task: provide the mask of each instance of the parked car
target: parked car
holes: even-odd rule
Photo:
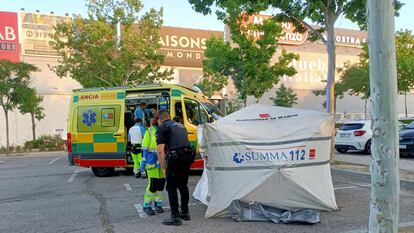
[[[364,120],[360,121],[356,121],[344,123],[338,130],[336,134],[335,143],[335,149],[340,153],[345,153],[350,150],[357,151],[362,151],[367,154],[371,154],[371,139],[372,135],[371,124],[369,120]]]
[[[409,124],[402,129],[399,134],[399,141],[400,155],[403,156],[414,156],[414,122],[413,122]]]

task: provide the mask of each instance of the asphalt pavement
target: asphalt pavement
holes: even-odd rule
[[[341,210],[334,212],[321,212],[321,223],[313,225],[289,225],[268,223],[246,222],[235,222],[229,218],[218,218],[208,219],[204,218],[206,207],[192,199],[190,209],[192,220],[179,227],[169,227],[161,225],[162,219],[168,216],[168,212],[150,218],[140,211],[147,181],[129,176],[122,170],[118,170],[116,176],[105,178],[99,178],[94,176],[90,169],[72,166],[68,166],[66,157],[64,153],[49,153],[41,155],[0,157],[0,232],[26,233],[33,232],[81,232],[96,233],[157,232],[298,232],[333,233],[367,232],[369,211],[370,179],[368,175],[332,169],[332,173],[337,203]],[[400,218],[401,226],[414,226],[414,182],[402,181],[401,186],[401,205]],[[193,174],[190,178],[189,186],[192,192],[201,174]],[[165,200],[168,201],[165,193]]]
[[[338,161],[356,164],[363,165],[370,165],[371,163],[371,156],[365,154],[361,152],[349,152],[351,153],[341,154],[336,154],[335,160]],[[404,158],[400,158],[400,169],[414,171],[414,157],[402,157]]]

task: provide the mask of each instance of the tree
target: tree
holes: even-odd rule
[[[18,101],[19,103],[17,107],[22,114],[30,114],[31,118],[32,128],[32,132],[33,140],[36,140],[36,127],[35,120],[41,121],[40,120],[44,119],[45,115],[44,112],[43,114],[44,109],[41,105],[42,101],[43,101],[43,97],[37,94],[35,89],[25,86],[21,86],[23,87],[18,88],[18,93],[23,93],[25,94],[18,95],[20,100]]]
[[[335,85],[334,102],[334,109],[336,112],[336,108],[338,99],[342,99],[347,90],[344,87],[341,82],[337,82]],[[312,93],[316,96],[326,96],[326,89],[322,89],[318,90],[313,90]],[[326,101],[327,100],[323,101],[322,105],[326,110]]]
[[[287,88],[283,83],[276,92],[276,96],[274,98],[270,98],[273,102],[274,104],[272,105],[276,106],[287,107],[291,107],[295,104],[297,104],[297,96],[291,88]]]
[[[399,173],[399,147],[397,122],[397,86],[396,53],[395,38],[394,34],[395,28],[395,21],[394,23],[392,0],[386,0],[382,1],[374,0],[367,0],[368,22],[369,53],[370,63],[370,88],[372,108],[372,144],[371,148],[372,154],[372,158],[370,171],[371,177],[371,187],[369,229],[369,233],[398,233],[400,184]]]
[[[243,100],[238,97],[227,101],[226,108],[226,115],[228,115],[243,108]]]
[[[207,74],[211,74],[216,77],[221,76],[232,78],[241,98],[245,101],[248,96],[254,96],[257,102],[264,93],[269,90],[278,83],[280,77],[284,75],[291,76],[295,74],[296,70],[290,64],[293,59],[298,59],[298,56],[292,53],[288,53],[283,50],[278,58],[274,62],[272,59],[276,51],[277,45],[277,38],[281,35],[282,31],[281,27],[276,22],[274,18],[264,20],[262,24],[247,24],[247,18],[250,15],[244,13],[242,8],[238,5],[232,2],[225,13],[221,15],[220,19],[228,26],[232,36],[231,39],[233,46],[228,42],[215,38],[210,38],[207,43],[207,48],[205,52],[204,70]],[[260,38],[255,38],[247,32],[250,30],[264,32]]]
[[[366,29],[366,13],[365,4],[366,0],[277,0],[260,0],[256,1],[242,0],[189,0],[195,10],[204,14],[210,14],[214,5],[218,8],[216,12],[220,16],[224,13],[220,9],[227,9],[236,6],[248,12],[258,12],[267,10],[270,8],[276,9],[275,17],[281,21],[290,22],[294,24],[297,32],[309,31],[311,40],[319,40],[327,46],[328,58],[328,68],[327,91],[326,99],[328,104],[327,109],[328,112],[334,112],[334,104],[335,94],[334,90],[335,80],[336,55],[335,48],[335,38],[334,25],[340,15],[344,15],[348,19],[358,24],[362,29]],[[394,0],[394,6],[397,11],[402,5],[399,0]],[[312,25],[306,22],[307,18],[317,25]],[[326,37],[323,33],[326,32]]]
[[[49,67],[60,77],[72,77],[85,87],[118,86],[136,85],[144,83],[151,83],[171,79],[172,70],[162,70],[161,66],[165,57],[155,51],[159,48],[159,30],[162,24],[162,10],[151,9],[146,13],[141,12],[143,6],[139,0],[118,1],[106,0],[89,0],[87,5],[89,18],[85,19],[78,15],[74,15],[73,19],[57,24],[53,38],[50,44],[56,50],[61,57],[58,65]],[[117,41],[117,23],[122,25],[121,29],[122,39]]]
[[[396,40],[396,59],[397,69],[398,91],[404,94],[405,99],[404,104],[405,102],[405,116],[408,117],[407,100],[407,94],[414,86],[414,36],[410,30],[401,31],[397,32],[395,42]]]
[[[7,154],[9,151],[10,142],[9,135],[9,117],[8,113],[16,108],[20,104],[21,96],[26,94],[25,92],[21,92],[22,88],[29,86],[30,77],[30,73],[38,70],[35,66],[24,62],[14,63],[10,61],[6,60],[0,60],[0,104],[2,108],[5,115],[6,131],[6,142]]]
[[[395,36],[396,46],[397,82],[398,92],[405,95],[405,114],[408,115],[406,98],[407,92],[414,87],[414,49],[412,46],[414,43],[414,37],[411,32],[412,31],[398,31]],[[340,83],[345,91],[349,91],[350,94],[358,96],[362,94],[362,99],[366,100],[370,98],[369,60],[368,46],[364,44],[363,51],[360,55],[360,61],[356,64],[346,63],[344,67],[339,70],[341,77]]]

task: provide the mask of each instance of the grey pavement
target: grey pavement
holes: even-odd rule
[[[88,168],[81,168],[67,165],[65,153],[54,153],[40,156],[32,156],[0,157],[0,192],[0,232],[26,233],[33,232],[86,232],[90,233],[163,232],[253,232],[333,233],[366,232],[369,214],[370,177],[366,175],[332,169],[332,173],[337,203],[341,210],[334,212],[321,212],[321,224],[309,225],[285,225],[281,224],[249,222],[238,223],[228,218],[218,218],[208,219],[204,218],[206,207],[193,200],[190,209],[193,221],[185,222],[181,227],[167,227],[160,224],[163,218],[167,217],[168,213],[163,214],[152,217],[140,217],[135,207],[136,204],[142,204],[147,180],[137,179],[131,176],[126,176],[122,170],[118,171],[116,176],[105,178],[96,178]],[[414,183],[403,181],[401,185],[401,208],[400,221],[403,226],[409,226],[414,225]],[[201,175],[193,174],[190,178],[190,188],[192,191]]]
[[[348,153],[344,154],[336,154],[335,160],[339,161],[344,162],[362,165],[370,165],[371,163],[371,157],[372,156],[361,153]],[[400,158],[400,169],[414,171],[414,158]]]

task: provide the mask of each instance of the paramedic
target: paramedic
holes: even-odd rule
[[[171,216],[163,221],[163,225],[173,225],[178,226],[182,224],[181,219],[188,221],[190,218],[188,206],[189,198],[188,182],[190,167],[194,160],[195,153],[190,146],[188,139],[186,128],[182,124],[171,121],[168,111],[159,111],[159,122],[160,126],[157,133],[158,155],[161,167],[165,171],[167,185],[166,186],[168,194],[171,211]],[[181,199],[181,211],[179,211],[179,207],[177,189],[180,191]]]
[[[143,139],[142,144],[142,159],[140,167],[141,172],[144,172],[145,170],[148,178],[148,183],[146,191],[144,196],[144,200],[143,211],[148,215],[154,215],[156,211],[158,213],[163,213],[164,211],[162,207],[163,192],[165,184],[165,176],[163,171],[160,166],[157,153],[156,133],[158,124],[157,120],[158,120],[157,116],[151,121],[151,126],[146,132]],[[152,208],[152,202],[154,202],[155,212]]]
[[[141,119],[143,122],[144,127],[146,124],[147,126],[146,118],[146,114],[148,114],[153,111],[151,109],[147,109],[147,103],[145,102],[141,102],[138,109],[137,107],[134,113],[135,117],[135,119]]]
[[[134,165],[134,173],[136,177],[137,178],[141,177],[140,167],[140,163],[142,158],[141,150],[142,138],[143,133],[145,133],[145,129],[142,125],[142,119],[138,118],[134,120],[136,122],[134,126],[130,128],[128,134],[128,138],[131,143],[131,155],[133,159]]]

